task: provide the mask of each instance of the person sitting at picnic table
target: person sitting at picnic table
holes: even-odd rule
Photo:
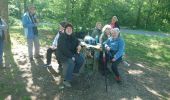
[[[57,50],[57,56],[59,60],[60,60],[63,67],[64,80],[63,83],[66,87],[71,87],[72,76],[75,75],[77,75],[84,62],[84,58],[82,54],[80,52],[81,49],[80,42],[73,34],[73,28],[72,24],[68,23],[65,27],[65,33],[61,35],[58,41]]]
[[[51,46],[47,49],[46,58],[47,59],[46,64],[43,65],[43,67],[48,67],[52,66],[51,63],[51,59],[53,51],[54,52],[57,60],[57,56],[56,52],[57,48],[58,40],[61,34],[65,33],[64,32],[65,24],[66,26],[67,22],[62,22],[60,23],[59,24],[59,30],[55,37],[53,41],[52,46]],[[58,60],[59,66],[60,68],[61,66],[61,65],[59,61]]]
[[[122,82],[121,81],[120,75],[118,70],[118,66],[122,60],[122,55],[123,57],[125,47],[125,43],[123,39],[120,35],[120,32],[118,28],[115,28],[111,29],[111,37],[106,41],[105,41],[104,45],[105,43],[105,48],[108,53],[109,51],[109,55],[106,56],[109,56],[110,59],[112,64],[111,67],[111,68],[114,73],[116,77],[115,78],[118,83]]]
[[[106,62],[106,64],[104,64],[103,59],[103,53],[105,53],[107,56],[107,52],[103,52],[105,50],[101,50],[103,51],[100,51],[99,56],[98,65],[98,69],[101,74],[104,75],[110,72],[108,68],[107,67],[107,63],[109,59],[107,57]],[[104,42],[109,38],[110,38],[110,34],[111,26],[109,25],[105,25],[102,30],[102,33],[100,37],[99,42],[101,45],[102,48]]]

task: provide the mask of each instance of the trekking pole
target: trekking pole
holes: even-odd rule
[[[108,92],[107,83],[107,78],[106,67],[107,69],[106,62],[106,55],[104,50],[103,53],[103,59],[104,71],[105,80],[106,92]]]

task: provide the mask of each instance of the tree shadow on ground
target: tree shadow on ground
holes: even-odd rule
[[[32,85],[36,87],[38,87],[36,91],[32,91],[33,94],[38,94],[35,97],[38,99],[47,99],[52,100],[56,95],[58,98],[61,96],[57,96],[60,94],[60,88],[59,90],[60,82],[60,75],[58,75],[58,74],[54,69],[50,68],[46,68],[41,65],[44,65],[43,59],[39,58],[37,59],[32,62],[31,63],[31,68],[33,83]]]
[[[26,88],[26,81],[23,77],[23,72],[21,72],[18,66],[18,65],[15,60],[12,52],[11,43],[6,43],[4,49],[4,60],[5,64],[3,69],[0,70],[0,75],[1,73],[0,80],[1,80],[0,83],[0,90],[1,90],[0,94],[0,98],[1,100],[4,99],[16,99],[14,100],[21,99],[25,99],[29,98],[29,94],[26,89],[25,86]]]

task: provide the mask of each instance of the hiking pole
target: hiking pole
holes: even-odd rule
[[[106,64],[107,66],[106,62],[107,64],[106,59],[105,48],[103,44],[102,48],[103,52],[103,58],[102,59],[104,68],[104,72],[105,80],[106,92],[108,92],[107,85],[107,80],[106,69],[107,67]]]

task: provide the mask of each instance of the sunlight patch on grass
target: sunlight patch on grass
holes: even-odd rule
[[[54,100],[60,100],[60,95],[56,95],[54,98]]]
[[[143,100],[141,97],[137,96],[132,100]]]
[[[5,97],[4,100],[12,100],[12,95],[9,95]]]
[[[154,57],[156,59],[161,59],[162,58],[161,55],[156,54],[152,52],[148,52],[147,55],[149,57]]]
[[[146,68],[145,67],[144,65],[140,63],[136,63],[136,65],[142,68]]]
[[[128,73],[132,75],[141,75],[145,73],[141,70],[128,70]]]
[[[154,95],[160,97],[164,97],[156,91],[157,90],[152,89],[147,86],[144,86],[146,89]]]

